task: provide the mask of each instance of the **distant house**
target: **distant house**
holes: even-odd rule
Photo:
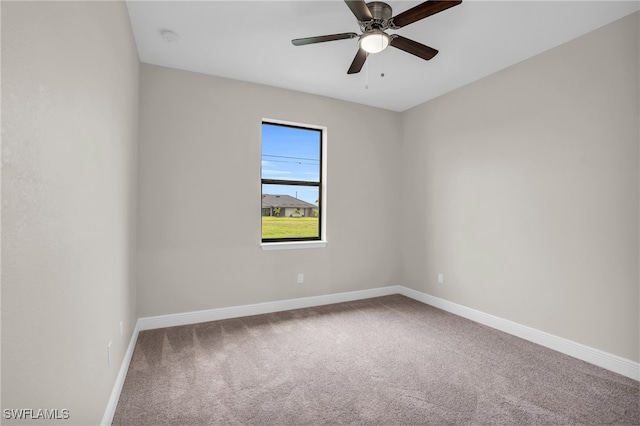
[[[262,194],[262,216],[272,216],[287,217],[297,215],[305,217],[314,217],[315,215],[314,210],[318,208],[318,206],[304,201],[288,195],[280,195]],[[273,210],[277,208],[281,209],[278,214]],[[300,213],[293,213],[297,208]]]

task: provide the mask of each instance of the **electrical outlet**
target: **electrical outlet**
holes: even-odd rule
[[[302,273],[298,273],[298,275],[297,280],[298,284],[303,284],[304,282],[304,274]]]
[[[438,276],[438,282],[439,284],[443,284],[444,282],[444,277],[443,273],[439,273]]]

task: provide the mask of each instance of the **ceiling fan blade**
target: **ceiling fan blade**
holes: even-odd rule
[[[364,50],[360,48],[359,49],[347,73],[350,74],[359,73],[361,70],[368,56],[368,53]]]
[[[432,59],[438,52],[438,50],[432,48],[407,38],[395,34],[390,43],[391,46],[412,54],[426,60]]]
[[[463,0],[449,1],[429,0],[414,7],[392,18],[394,28],[400,28],[422,19],[440,12],[457,5],[461,3]]]
[[[365,1],[363,0],[357,0],[353,1],[349,0],[345,0],[345,2],[355,16],[359,21],[368,21],[374,19]]]
[[[338,40],[355,38],[359,37],[358,34],[352,32],[350,33],[344,33],[328,35],[312,37],[302,38],[292,40],[292,44],[298,46],[311,44]]]

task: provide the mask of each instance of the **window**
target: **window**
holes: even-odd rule
[[[323,149],[324,129],[297,125],[263,121],[262,126],[261,209],[262,243],[317,241],[322,240],[323,232]]]

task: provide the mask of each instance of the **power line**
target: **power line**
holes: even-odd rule
[[[288,159],[305,160],[319,162],[319,159],[308,158],[298,157],[287,156],[275,155],[267,155],[263,154],[262,157],[284,158]],[[277,160],[272,160],[275,161]]]
[[[304,165],[310,164],[316,166],[318,166],[318,164],[311,163],[299,161],[295,161],[277,160],[269,160],[267,161],[271,162],[288,163]]]

